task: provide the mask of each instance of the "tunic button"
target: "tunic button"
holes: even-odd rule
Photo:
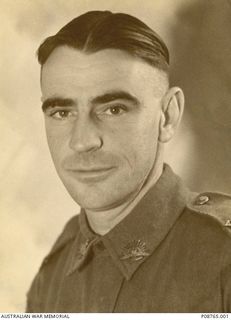
[[[228,219],[225,224],[226,227],[231,227],[231,220],[229,219]]]
[[[204,205],[205,204],[209,201],[209,197],[205,195],[201,195],[201,197],[200,195],[196,202],[196,204],[200,205]]]
[[[103,251],[105,248],[104,244],[100,241],[101,242],[96,243],[96,247],[99,251]]]

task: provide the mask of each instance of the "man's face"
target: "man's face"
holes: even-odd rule
[[[166,88],[166,76],[161,72],[138,59],[134,58],[122,51],[112,49],[104,50],[91,54],[86,54],[72,48],[64,46],[55,49],[42,68],[41,83],[43,105],[48,143],[56,169],[66,188],[75,201],[84,208],[94,210],[106,210],[117,206],[126,201],[140,189],[154,166],[158,147],[159,123],[161,111],[161,99]]]

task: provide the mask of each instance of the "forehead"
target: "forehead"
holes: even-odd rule
[[[70,95],[74,92],[83,93],[98,93],[98,91],[116,89],[126,89],[134,93],[140,91],[144,93],[148,90],[156,91],[160,91],[166,83],[166,75],[161,71],[151,66],[139,59],[135,58],[123,51],[115,49],[107,49],[95,53],[89,54],[66,46],[62,46],[55,49],[50,56],[42,68],[41,75],[41,84],[43,95],[56,94]]]

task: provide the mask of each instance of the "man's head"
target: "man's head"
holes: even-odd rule
[[[180,120],[183,108],[183,96],[180,88],[169,88],[168,75],[169,54],[166,46],[156,33],[139,20],[126,14],[117,14],[96,11],[87,13],[73,20],[65,26],[55,35],[46,39],[39,49],[38,54],[39,61],[42,66],[41,77],[42,96],[48,142],[56,169],[61,179],[74,200],[85,208],[93,210],[103,210],[115,207],[124,202],[140,190],[153,170],[157,170],[156,166],[160,163],[161,153],[161,145],[171,138]]]
[[[142,22],[136,18],[127,14],[119,13],[114,14],[108,11],[90,11],[74,19],[66,25],[55,35],[47,38],[39,48],[38,53],[38,59],[41,65],[43,65],[55,48],[64,45],[77,49],[89,54],[97,52],[106,49],[119,49],[128,53],[137,58],[142,59],[151,65],[167,72],[169,65],[169,53],[167,47],[161,39],[155,32]]]

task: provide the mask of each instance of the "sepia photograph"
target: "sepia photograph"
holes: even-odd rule
[[[231,62],[231,0],[0,0],[1,34],[1,80],[0,91],[1,107],[0,128],[1,132],[0,181],[0,313],[231,313]]]

